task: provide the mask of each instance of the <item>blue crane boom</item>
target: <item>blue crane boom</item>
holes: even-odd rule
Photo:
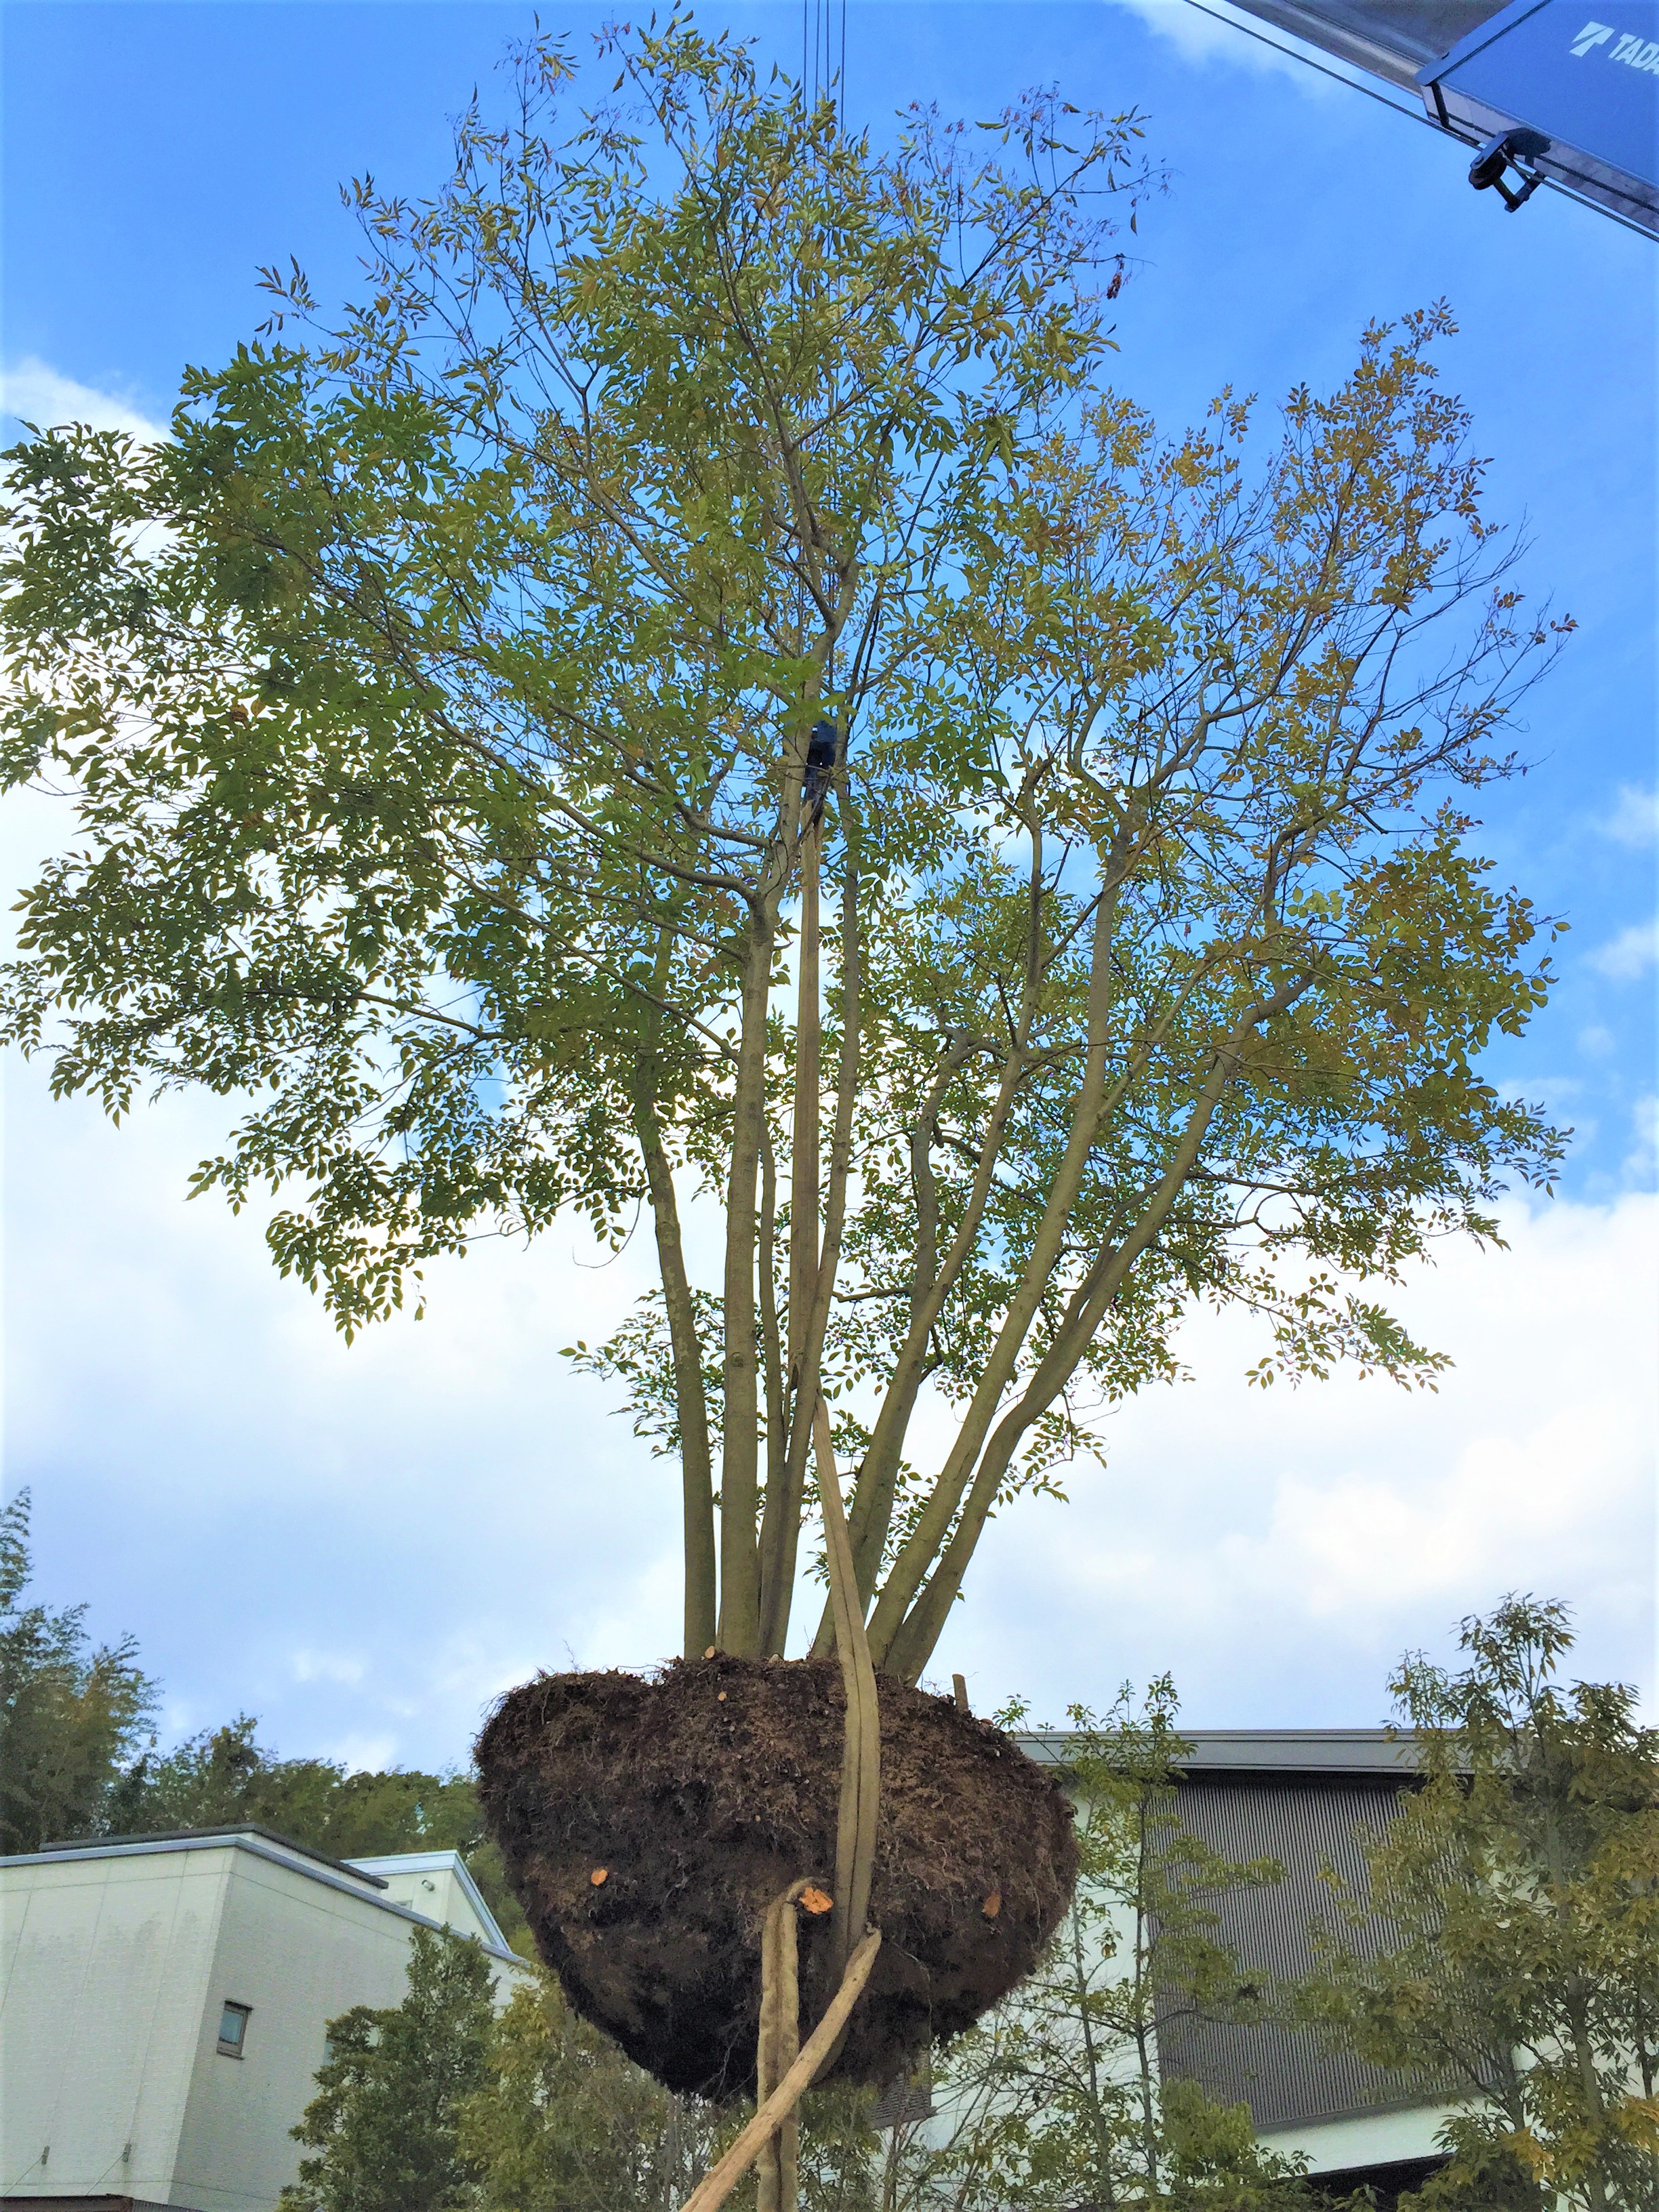
[[[1232,0],[1234,7],[1370,76],[1421,98],[1428,122],[1476,150],[1468,177],[1477,189],[1492,189],[1510,212],[1521,207],[1540,185],[1548,183],[1651,235],[1659,235],[1659,0]]]

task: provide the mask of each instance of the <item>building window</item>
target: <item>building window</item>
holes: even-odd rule
[[[218,2037],[217,2050],[220,2054],[240,2059],[243,2056],[246,2028],[252,2008],[228,2001],[223,2007]]]

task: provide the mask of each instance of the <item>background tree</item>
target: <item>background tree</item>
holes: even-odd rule
[[[459,2142],[478,2175],[477,2203],[490,2212],[672,2212],[696,2185],[719,2136],[718,2116],[672,2095],[626,2059],[607,2039],[573,2014],[552,1977],[543,1972],[533,1985],[517,1989],[489,2033],[487,2080],[460,2110]]]
[[[1219,2106],[1193,2081],[1161,2075],[1157,2027],[1187,2011],[1217,2020],[1256,2017],[1264,1997],[1219,1936],[1216,1896],[1282,1879],[1276,1860],[1228,1861],[1180,1826],[1175,1762],[1191,1748],[1178,1735],[1174,1686],[1162,1677],[1138,1703],[1127,1685],[1106,1715],[1073,1706],[1066,1752],[1083,1865],[1068,1917],[1040,1969],[988,2020],[950,2048],[933,2083],[944,2127],[894,2131],[884,2191],[886,2212],[980,2212],[980,2208],[1121,2208],[1128,2212],[1292,2212],[1316,2203],[1299,2165],[1259,2145],[1248,2106]]]
[[[30,1494],[26,1489],[0,1509],[0,1852],[26,1852],[88,1832],[100,1820],[111,1778],[143,1742],[156,1698],[156,1686],[139,1668],[136,1640],[128,1636],[112,1644],[92,1646],[85,1628],[85,1603],[54,1611],[22,1601],[33,1571],[28,1544]]]
[[[475,1946],[420,1932],[411,1950],[408,1995],[398,2008],[358,2008],[330,2024],[331,2053],[317,2076],[319,2093],[295,2134],[320,2154],[303,2162],[301,2183],[286,2195],[280,2212],[420,2212],[422,2206],[475,2212],[674,2212],[738,2129],[744,2116],[670,2094],[569,2009],[554,1978],[544,1971],[516,1987],[500,2012],[492,2012],[488,1965]],[[873,2135],[867,2125],[868,2094],[826,2090],[807,2100],[801,2173],[805,2212],[873,2212]]]
[[[409,1769],[348,1771],[342,1762],[313,1758],[283,1759],[256,1741],[257,1721],[245,1714],[230,1724],[199,1733],[162,1754],[152,1745],[120,1773],[112,1773],[98,1823],[106,1833],[133,1833],[215,1826],[241,1820],[258,1823],[337,1858],[351,1859],[419,1850],[454,1850],[460,1853],[510,1944],[528,1954],[532,1944],[524,1915],[507,1882],[498,1851],[486,1833],[476,1785],[465,1773],[432,1774]]]
[[[1462,2107],[1445,2132],[1452,2161],[1417,2200],[1425,2206],[1565,2206],[1651,2212],[1659,2197],[1659,1734],[1637,1724],[1634,1692],[1624,1686],[1554,1680],[1572,1638],[1565,1607],[1510,1596],[1488,1618],[1466,1620],[1459,1640],[1469,1664],[1454,1673],[1415,1653],[1404,1660],[1393,1686],[1425,1780],[1380,1836],[1365,1839],[1370,1898],[1349,1900],[1356,1917],[1376,1912],[1398,1931],[1395,1948],[1367,1959],[1325,1934],[1322,1970],[1304,1992],[1307,2006],[1365,2059],[1456,2083]]]
[[[596,1361],[615,1369],[683,1470],[686,1650],[782,1651],[797,1585],[815,1407],[829,1394],[876,1663],[913,1681],[927,1662],[989,1516],[1073,1450],[1082,1404],[1173,1372],[1172,1331],[1194,1297],[1265,1315],[1263,1378],[1359,1364],[1420,1381],[1438,1366],[1365,1291],[1449,1231],[1494,1237],[1492,1200],[1506,1176],[1548,1179],[1557,1139],[1477,1072],[1490,1036],[1521,1030],[1547,987],[1531,909],[1469,848],[1468,793],[1510,767],[1498,734],[1548,634],[1522,612],[1479,504],[1480,470],[1427,358],[1443,313],[1366,332],[1354,374],[1326,398],[1299,389],[1262,435],[1233,398],[1173,441],[1099,381],[1121,266],[1108,225],[1140,187],[1136,125],[1030,98],[978,136],[915,110],[884,151],[679,21],[599,47],[615,93],[566,117],[571,65],[550,41],[523,52],[510,123],[466,114],[448,186],[418,204],[357,188],[371,282],[342,327],[296,348],[282,319],[317,319],[302,274],[282,276],[272,339],[186,381],[171,442],[151,450],[80,428],[34,435],[15,453],[3,585],[5,773],[68,783],[79,835],[27,896],[4,1031],[118,1114],[142,1092],[198,1084],[245,1107],[195,1188],[276,1197],[269,1243],[351,1330],[398,1304],[425,1258],[576,1212],[611,1241],[650,1206],[661,1288]],[[720,1267],[697,1280],[684,1224],[698,1200],[720,1210]]]
[[[460,1852],[509,1943],[529,1953],[529,1929],[485,1828],[474,1780],[459,1771],[435,1775],[407,1769],[349,1772],[340,1761],[281,1758],[257,1741],[258,1722],[247,1715],[161,1752],[152,1727],[161,1686],[142,1669],[134,1638],[93,1648],[85,1626],[86,1603],[57,1610],[22,1602],[33,1571],[27,1540],[30,1493],[24,1490],[0,1510],[0,1850],[28,1851],[52,1842],[256,1822],[339,1859],[450,1848]]]
[[[319,2093],[292,2133],[315,2154],[301,2159],[299,2180],[281,2193],[277,2212],[453,2212],[467,2200],[477,2171],[459,2145],[458,2129],[464,2102],[484,2084],[494,1970],[477,1943],[417,1927],[410,1941],[408,1993],[398,2006],[383,2008],[357,2006],[328,2024],[329,2054],[317,2076]]]

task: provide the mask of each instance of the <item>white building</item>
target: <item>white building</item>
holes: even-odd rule
[[[313,2095],[328,2021],[356,2005],[394,2006],[405,1994],[407,1952],[414,1929],[443,1927],[478,1941],[495,1962],[498,2001],[528,1969],[510,1950],[458,1854],[448,1850],[339,1863],[254,1826],[232,1831],[70,1845],[0,1861],[0,2198],[11,2206],[189,2207],[191,2212],[270,2212],[301,2154],[289,2133]]]

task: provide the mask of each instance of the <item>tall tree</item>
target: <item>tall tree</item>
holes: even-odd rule
[[[1554,1678],[1573,1638],[1562,1605],[1511,1596],[1488,1618],[1465,1620],[1459,1640],[1468,1665],[1453,1672],[1416,1653],[1406,1658],[1392,1686],[1425,1778],[1388,1828],[1366,1844],[1370,1894],[1352,1908],[1393,1923],[1398,1942],[1378,1957],[1361,1956],[1327,1934],[1322,1969],[1304,1991],[1304,2004],[1364,2058],[1455,2084],[1462,2107],[1445,2131],[1452,2161],[1417,2200],[1425,2208],[1552,2205],[1597,2212],[1654,2212],[1659,2195],[1659,1733],[1638,1724],[1633,1692],[1613,1684],[1559,1685]]]
[[[1259,2144],[1248,2106],[1218,2106],[1194,2081],[1163,2076],[1157,2031],[1181,2014],[1243,2020],[1259,2014],[1263,1994],[1222,1938],[1216,1899],[1240,1887],[1271,1887],[1284,1876],[1276,1860],[1229,1861],[1181,1826],[1176,1763],[1190,1748],[1178,1735],[1176,1692],[1166,1676],[1138,1700],[1127,1685],[1106,1715],[1072,1707],[1066,1758],[1080,1844],[1079,1881],[1066,1919],[1038,1970],[995,2014],[953,2045],[939,2067],[933,2090],[942,2118],[925,2131],[897,2130],[890,2142],[884,2212],[977,2212],[980,2207],[1089,2208],[1114,2212],[1292,2212],[1316,2203],[1298,2164]]]
[[[30,1493],[25,1489],[0,1509],[0,1852],[25,1852],[86,1832],[99,1823],[114,1777],[141,1746],[155,1703],[156,1686],[141,1671],[134,1638],[94,1648],[85,1628],[86,1604],[56,1610],[23,1601],[33,1573],[28,1542]]]
[[[281,2192],[277,2212],[450,2212],[466,2201],[477,2177],[475,2166],[459,2146],[458,2129],[465,2102],[486,2081],[486,2048],[493,2012],[491,1966],[476,1942],[417,1928],[410,1941],[407,1995],[396,2008],[356,2007],[328,2023],[329,2054],[317,2076],[318,2094],[292,2132],[313,2154],[301,2159],[299,2179]]]
[[[485,2082],[460,2107],[458,2143],[477,2173],[480,2212],[673,2212],[705,2169],[720,2127],[716,2113],[674,2098],[570,2010],[553,1978],[544,1973],[515,1991],[490,2031]]]
[[[1547,984],[1532,909],[1471,849],[1468,793],[1510,768],[1498,732],[1549,637],[1510,587],[1459,408],[1433,381],[1440,311],[1365,332],[1354,374],[1327,397],[1297,390],[1266,434],[1226,395],[1203,428],[1171,440],[1100,381],[1121,263],[1109,227],[1141,186],[1137,126],[1030,98],[980,137],[914,110],[886,151],[682,21],[600,46],[616,93],[564,118],[572,70],[550,41],[525,50],[510,125],[465,117],[450,185],[418,204],[357,187],[372,280],[363,303],[330,334],[298,270],[281,277],[270,339],[187,380],[170,442],[151,450],[80,428],[36,434],[17,451],[3,570],[6,774],[68,783],[80,836],[27,893],[4,1031],[118,1115],[143,1091],[198,1084],[246,1107],[196,1188],[278,1195],[270,1246],[353,1329],[399,1304],[425,1258],[575,1212],[614,1240],[649,1206],[661,1286],[597,1362],[617,1369],[683,1470],[685,1649],[781,1653],[799,1585],[815,1408],[829,1395],[875,1662],[910,1680],[927,1665],[989,1516],[1074,1448],[1079,1394],[1116,1397],[1175,1369],[1171,1333],[1194,1297],[1265,1315],[1263,1379],[1352,1360],[1409,1381],[1438,1367],[1367,1291],[1449,1231],[1496,1236],[1491,1201],[1506,1177],[1548,1179],[1558,1140],[1478,1072],[1489,1038],[1522,1030]],[[699,1201],[720,1215],[719,1273],[696,1279],[684,1224]]]

